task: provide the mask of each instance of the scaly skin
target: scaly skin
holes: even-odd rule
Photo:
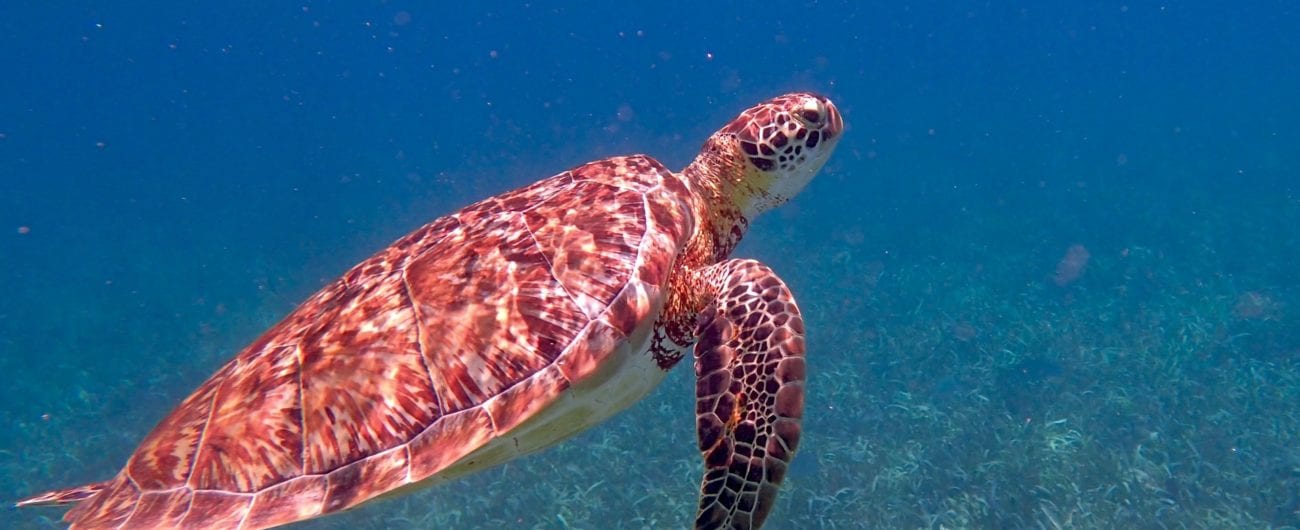
[[[713,298],[700,272],[728,258],[747,232],[751,219],[765,211],[785,203],[812,178],[833,150],[843,130],[843,123],[838,111],[828,100],[809,94],[796,93],[779,97],[747,110],[709,139],[697,157],[681,174],[692,190],[692,209],[697,219],[696,233],[675,261],[668,290],[669,298],[661,321],[666,341],[655,346],[654,353],[662,366],[670,367],[680,359],[679,348],[693,343],[695,318]],[[819,151],[798,153],[813,158],[798,165],[790,164],[780,156],[806,140],[813,130],[817,131]],[[811,110],[819,113],[820,129],[809,126],[797,113]],[[770,169],[761,169],[755,161],[770,163]]]
[[[809,95],[793,94],[751,109],[710,138],[696,160],[682,172],[687,182],[694,187],[694,210],[699,219],[696,233],[673,266],[667,305],[660,319],[663,339],[651,347],[658,363],[667,369],[680,360],[680,351],[690,344],[695,344],[697,387],[697,432],[705,469],[695,525],[697,529],[759,529],[771,511],[779,488],[800,441],[804,398],[804,322],[788,286],[769,268],[755,261],[727,259],[746,233],[751,218],[790,199],[816,173],[836,143],[844,125],[832,104]],[[813,135],[821,150],[809,161],[799,159]],[[814,114],[817,119],[802,119],[805,112]]]

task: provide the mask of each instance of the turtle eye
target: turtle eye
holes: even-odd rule
[[[804,121],[815,128],[821,126],[826,116],[824,103],[815,97],[807,97],[803,99],[802,104],[797,110],[798,116]]]

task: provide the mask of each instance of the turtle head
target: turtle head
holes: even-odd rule
[[[704,155],[712,154],[712,160],[697,159],[697,163],[715,164],[721,190],[747,219],[784,203],[800,192],[821,168],[833,151],[844,129],[844,123],[834,104],[827,98],[809,93],[791,93],[768,100],[745,111],[711,137],[706,145]]]

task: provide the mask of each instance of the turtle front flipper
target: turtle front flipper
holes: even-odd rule
[[[695,528],[759,529],[771,510],[782,481],[799,442],[804,399],[805,349],[803,319],[786,284],[769,268],[753,260],[727,260],[703,270],[703,276],[715,298],[699,315],[696,331],[695,364],[697,379],[697,431],[705,468]]]

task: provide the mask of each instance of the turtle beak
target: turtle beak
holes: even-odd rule
[[[843,131],[845,126],[841,115],[836,106],[827,98],[818,96],[819,101],[825,107],[826,118],[828,123],[823,131],[823,136],[827,139],[837,139]]]

